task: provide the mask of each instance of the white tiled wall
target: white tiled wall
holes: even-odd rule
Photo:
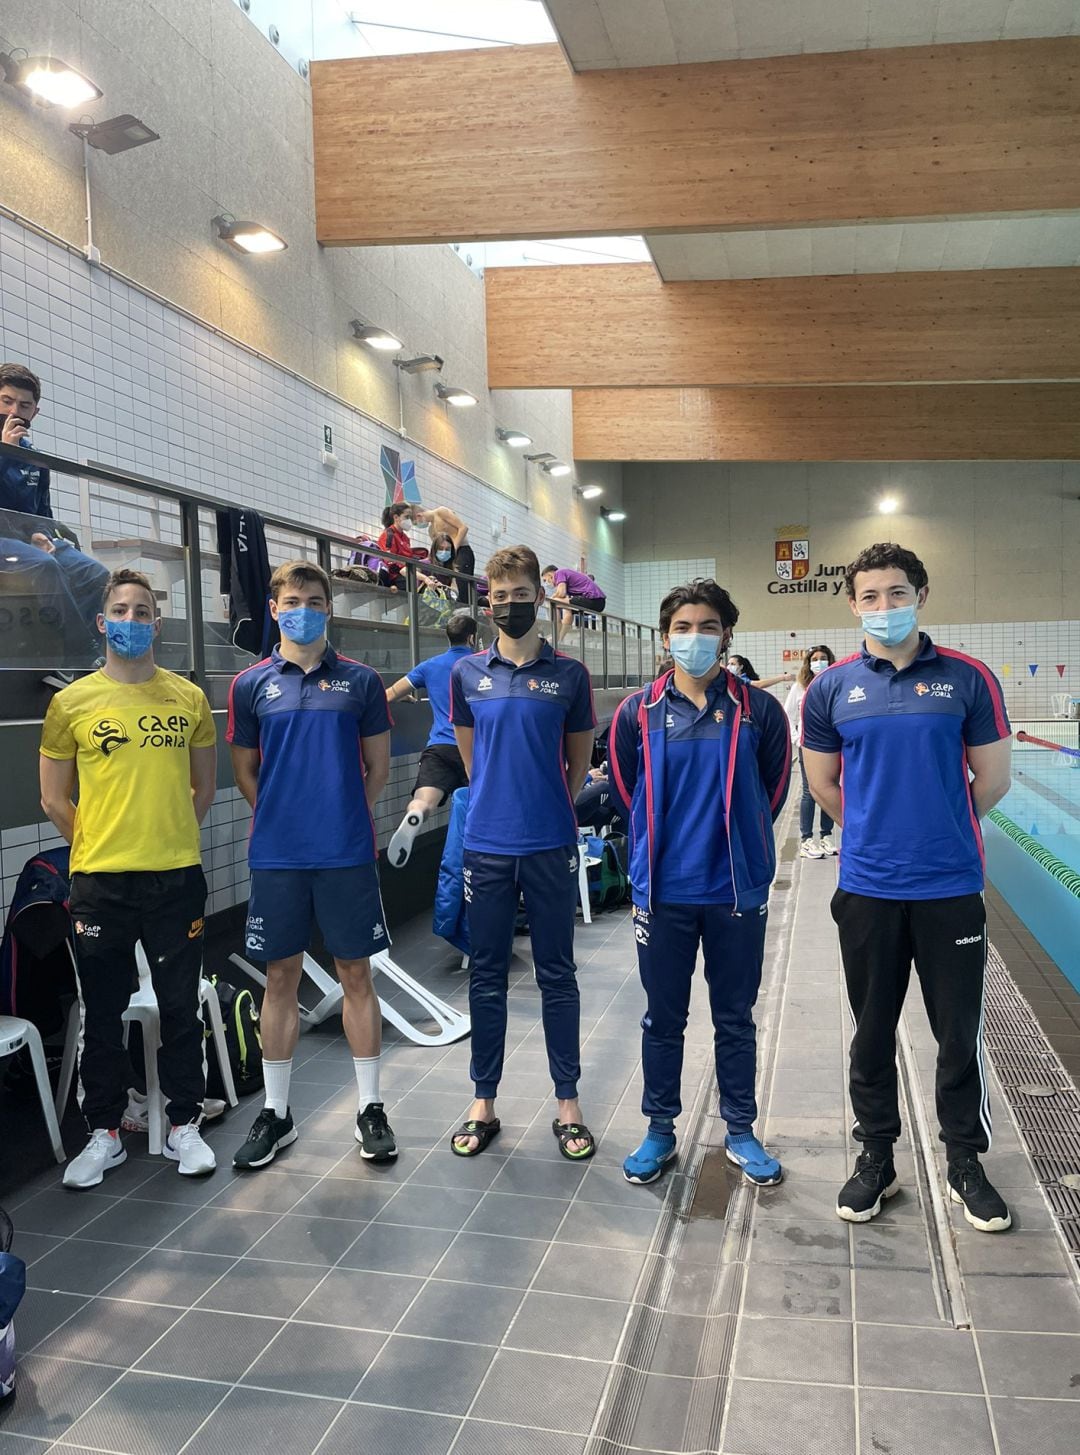
[[[650,626],[656,622],[659,604],[665,594],[675,585],[701,577],[714,577],[716,570],[715,558],[652,561],[628,563],[623,568],[626,616]]]

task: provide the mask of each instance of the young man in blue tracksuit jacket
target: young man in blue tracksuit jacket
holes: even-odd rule
[[[685,1027],[698,948],[702,948],[712,1016],[721,1114],[727,1123],[726,1154],[754,1184],[779,1183],[783,1170],[755,1135],[756,1033],[752,1015],[761,979],[769,891],[776,865],[772,825],[784,803],[790,779],[790,735],[784,710],[778,700],[728,673],[719,661],[740,614],[727,592],[712,580],[698,580],[670,591],[660,606],[660,628],[675,669],[624,700],[616,711],[610,735],[613,788],[629,816],[635,937],[647,1008],[642,1020],[643,1112],[650,1121],[644,1142],[624,1161],[624,1175],[629,1182],[651,1183],[675,1154]]]

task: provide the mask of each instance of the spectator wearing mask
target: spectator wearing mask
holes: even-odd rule
[[[449,507],[441,506],[428,510],[413,508],[412,517],[416,524],[427,525],[432,542],[431,553],[432,559],[442,561],[437,551],[446,549],[445,541],[449,539],[451,552],[449,561],[455,571],[458,600],[464,604],[475,605],[475,586],[469,578],[476,575],[475,555],[468,541],[469,526]]]
[[[550,600],[554,603],[566,602],[568,606],[578,610],[602,614],[606,607],[606,595],[590,575],[568,568],[559,568],[553,564],[544,567],[542,577]],[[559,610],[560,627],[564,629],[572,625],[574,612],[570,610]]]
[[[382,514],[383,530],[378,539],[379,548],[397,555],[424,559],[427,555],[427,550],[413,547],[407,529],[413,518],[413,507],[406,502],[398,502],[386,507]],[[402,589],[405,585],[405,567],[401,562],[387,561],[384,566],[387,584],[392,589]]]
[[[760,690],[764,690],[781,683],[794,681],[796,674],[788,672],[761,679],[748,658],[738,654],[731,654],[727,660],[728,670],[738,676],[742,677]]]
[[[790,723],[793,748],[799,747],[799,764],[802,777],[802,794],[800,804],[800,853],[802,857],[819,858],[837,855],[837,850],[832,839],[833,821],[824,808],[820,809],[820,842],[815,842],[813,830],[815,810],[817,806],[809,788],[803,763],[802,749],[799,745],[801,730],[801,709],[807,688],[818,674],[835,663],[835,655],[827,645],[820,645],[811,648],[804,658],[785,702],[785,709]]]

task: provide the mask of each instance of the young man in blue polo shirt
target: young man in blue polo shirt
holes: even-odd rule
[[[452,723],[471,784],[464,842],[464,887],[470,938],[471,1073],[476,1099],[450,1146],[461,1157],[481,1153],[501,1127],[493,1106],[502,1074],[507,1017],[507,984],[519,895],[524,894],[551,1076],[559,1106],[552,1128],[563,1156],[582,1161],[595,1152],[595,1140],[583,1121],[578,1100],[580,1011],[573,943],[578,888],[577,827],[573,804],[590,762],[595,726],[590,679],[582,663],[556,653],[540,634],[536,612],[544,597],[537,556],[521,545],[498,552],[486,566],[493,620],[499,631],[495,647],[457,662],[451,676]]]
[[[446,652],[421,662],[387,691],[388,701],[392,703],[408,696],[416,689],[425,689],[429,700],[433,721],[426,747],[421,755],[411,800],[401,823],[391,839],[387,852],[387,862],[395,868],[403,868],[410,857],[415,839],[428,815],[444,805],[455,790],[467,786],[468,778],[450,720],[450,679],[452,670],[457,661],[475,651],[478,622],[468,611],[458,610],[447,620],[445,630],[450,645]]]
[[[389,946],[379,889],[372,810],[389,777],[391,719],[382,682],[373,669],[338,655],[327,642],[332,592],[326,572],[308,561],[294,561],[278,567],[270,581],[270,609],[283,637],[271,656],[239,674],[230,688],[228,731],[237,785],[255,812],[249,846],[251,885],[245,942],[248,952],[266,961],[267,985],[261,1011],[265,1105],[233,1160],[239,1169],[261,1168],[298,1137],[288,1107],[289,1079],[299,1027],[297,993],[313,919],[318,923],[344,989],[343,1026],[353,1054],[358,1090],[357,1140],[364,1158],[379,1161],[396,1156],[396,1144],[379,1097],[381,1010],[371,982],[370,955]]]
[[[780,1182],[782,1167],[755,1136],[756,1033],[752,1015],[761,980],[769,891],[776,865],[772,824],[782,809],[790,778],[790,731],[779,700],[733,676],[720,662],[740,613],[727,592],[712,580],[698,580],[671,591],[661,604],[659,626],[675,668],[619,704],[610,733],[613,789],[631,820],[631,875],[639,972],[648,1001],[642,1024],[643,1112],[650,1121],[644,1142],[624,1161],[624,1176],[632,1183],[652,1183],[675,1155],[685,1029],[698,950],[702,948],[714,1028],[715,1059],[727,1158],[758,1186]]]
[[[928,594],[928,574],[915,554],[888,542],[869,547],[846,569],[847,596],[865,634],[863,648],[813,679],[804,699],[802,741],[805,769],[814,798],[843,827],[838,888],[832,901],[855,1028],[850,1057],[850,1095],[862,1152],[838,1199],[837,1213],[848,1222],[867,1222],[898,1189],[891,1149],[900,1131],[895,1034],[914,962],[938,1049],[936,1098],[951,1198],[964,1206],[966,1220],[981,1231],[1000,1232],[1012,1225],[1008,1207],[985,1176],[978,1157],[990,1147],[991,1126],[982,1034],[986,944],[983,851],[979,821],[1007,791],[1010,777],[1010,728],[999,683],[983,662],[934,644],[916,622]]]

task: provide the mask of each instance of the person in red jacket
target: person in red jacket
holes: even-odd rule
[[[378,539],[378,548],[401,556],[427,559],[427,549],[412,546],[406,527],[412,522],[412,507],[406,502],[398,502],[386,507],[382,514],[383,530]],[[405,585],[405,568],[400,562],[386,561],[385,569],[390,589],[399,589]]]

